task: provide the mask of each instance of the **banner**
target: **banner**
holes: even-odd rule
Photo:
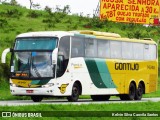
[[[160,111],[98,111],[94,110],[96,111],[4,111],[0,111],[0,119],[1,117],[6,118],[34,118],[51,117],[151,117],[159,119],[160,115]]]
[[[111,21],[120,22],[132,23],[149,24],[159,24],[160,12],[160,0],[100,0],[100,19],[102,20],[107,19]]]

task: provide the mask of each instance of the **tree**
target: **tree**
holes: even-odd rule
[[[34,0],[29,0],[30,2],[30,9],[34,8],[35,9],[40,9],[40,4],[36,3],[38,4],[34,4],[33,1]]]
[[[45,8],[45,12],[46,11],[50,14],[52,14],[52,9],[50,7],[46,6]]]
[[[1,2],[2,4],[6,2],[8,0],[0,0],[0,4]]]
[[[31,6],[35,9],[40,9],[40,7],[41,9],[40,4],[34,4]]]
[[[65,7],[64,5],[63,12],[63,13],[67,14],[71,13],[70,8],[69,4],[68,6],[67,4]]]
[[[29,0],[30,2],[30,9],[32,9],[33,4],[33,0]]]
[[[18,4],[16,0],[11,0],[10,4],[14,6],[17,6]]]

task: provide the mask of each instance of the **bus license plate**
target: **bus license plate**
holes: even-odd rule
[[[31,90],[26,90],[26,93],[33,93],[35,91]]]

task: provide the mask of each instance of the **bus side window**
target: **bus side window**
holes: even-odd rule
[[[85,56],[88,57],[97,57],[97,40],[95,39],[90,38],[86,38],[85,41]]]
[[[71,54],[71,56],[72,58],[77,57],[84,57],[84,38],[82,37],[75,37],[75,36],[71,38],[72,40]]]
[[[134,60],[143,60],[144,58],[144,44],[142,43],[133,43],[133,50]]]
[[[100,38],[97,42],[98,48],[97,46],[98,51],[97,54],[99,58],[110,58],[110,50],[109,41],[107,40],[100,40]]]
[[[133,60],[134,59],[133,54],[133,43],[129,42],[122,42],[122,58],[125,59]]]
[[[156,58],[156,52],[157,54],[156,49],[156,45],[153,45],[145,44],[144,51],[144,60],[155,60]]]
[[[111,51],[110,49],[111,53],[111,58],[114,59],[121,59],[122,57],[122,47],[121,42],[117,41],[110,41],[110,45]]]

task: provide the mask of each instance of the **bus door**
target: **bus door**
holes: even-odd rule
[[[70,37],[69,36],[65,36],[61,38],[59,43],[59,47],[57,61],[57,70],[56,74],[57,78],[58,78],[64,75],[64,73],[67,74],[67,72],[65,72],[67,68],[69,60],[69,57],[70,53],[69,55],[70,51]]]

